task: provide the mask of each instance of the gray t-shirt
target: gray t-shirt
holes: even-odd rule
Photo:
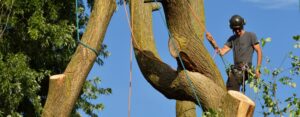
[[[237,35],[233,35],[227,40],[228,41],[224,44],[233,49],[233,53],[234,61],[235,64],[244,63],[252,64],[252,60],[254,49],[253,45],[259,44],[259,43],[255,34],[251,32],[246,32],[245,30],[245,33],[240,37],[235,36]]]

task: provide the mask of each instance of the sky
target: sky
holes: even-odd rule
[[[263,48],[263,66],[266,66],[272,70],[277,67],[283,62],[284,66],[288,66],[288,60],[284,59],[288,51],[294,51],[294,54],[300,55],[299,49],[293,49],[294,42],[291,37],[300,33],[300,5],[299,0],[213,0],[205,0],[206,28],[215,38],[219,46],[223,45],[232,32],[229,28],[228,22],[230,17],[235,14],[239,14],[246,19],[245,31],[255,32],[259,40],[263,38],[271,37],[272,41]],[[102,79],[100,86],[106,88],[112,88],[112,94],[107,96],[100,96],[97,102],[101,102],[105,105],[105,109],[98,114],[102,117],[128,117],[128,100],[129,84],[130,62],[130,32],[123,6],[118,6],[117,10],[114,14],[108,28],[104,42],[108,46],[107,50],[112,54],[108,58],[104,59],[104,65],[102,66],[95,64],[87,78],[92,78],[98,76]],[[131,117],[175,117],[175,100],[168,99],[161,94],[156,90],[146,81],[141,72],[133,55],[132,82],[131,113]],[[163,20],[158,10],[153,13],[153,29],[158,51],[163,61],[167,63],[175,69],[177,68],[176,62],[171,56],[168,50],[167,44],[168,40],[167,28],[165,26]],[[299,78],[296,79],[299,85],[296,89],[288,89],[284,86],[280,86],[278,93],[280,99],[290,95],[290,92],[295,91],[300,96],[299,88],[300,84]],[[225,81],[227,80],[224,67],[219,56],[214,59]],[[255,117],[262,117],[260,104],[256,103]],[[256,97],[253,91],[247,87],[246,95],[254,100]],[[232,51],[225,56],[225,59],[232,63]],[[205,45],[213,57],[213,51],[206,39]],[[201,116],[201,109],[197,106],[197,117]],[[271,58],[271,64],[266,64],[265,58]],[[256,64],[256,55],[254,52],[253,63]],[[270,77],[262,76],[263,79],[267,79]]]

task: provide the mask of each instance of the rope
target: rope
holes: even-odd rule
[[[80,44],[85,47],[93,51],[96,55],[97,57],[99,54],[99,52],[95,49],[84,43],[80,41],[79,32],[79,20],[78,15],[79,17],[78,12],[78,0],[74,0],[76,1],[76,24],[77,36],[77,40],[78,44]]]
[[[195,11],[189,2],[189,0],[187,0],[187,3],[193,16],[194,18],[195,16],[197,23],[202,27],[200,28],[204,29],[204,32],[208,32],[205,26],[203,26],[205,25],[201,23],[200,18],[196,15]],[[220,54],[219,53],[220,58],[221,58],[223,63],[225,67],[225,69],[229,68],[229,64],[226,64],[225,58]],[[213,57],[214,60],[215,56],[215,54]]]
[[[213,55],[213,59],[215,59],[216,55],[218,50],[215,50]]]
[[[126,2],[127,1],[123,0],[123,4],[127,19],[127,21],[129,25],[131,33],[131,37],[132,37],[130,40],[130,73],[129,82],[129,86],[128,101],[128,117],[130,117],[131,113],[131,105],[132,89],[132,38],[134,38],[133,33],[133,32],[130,22],[128,12],[126,8]]]
[[[184,70],[185,75],[188,81],[188,83],[192,90],[194,96],[195,96],[197,103],[198,104],[200,108],[202,108],[198,97],[196,93],[195,87],[194,86],[191,80],[190,79],[186,69],[184,65],[181,57],[179,53],[179,51],[175,44],[173,37],[168,28],[167,29],[168,33],[170,37],[171,42],[173,46],[174,47],[177,54],[179,58],[180,63]],[[161,12],[161,10],[159,10],[160,15],[163,20],[164,23],[167,28],[167,24],[166,22],[162,16],[163,16]],[[154,1],[157,2],[157,0]]]
[[[197,96],[195,88],[187,73],[187,71],[184,65],[181,57],[177,48],[176,47],[172,37],[173,37],[168,29],[168,33],[172,42],[173,46],[174,46],[179,58],[181,66],[182,64],[184,71],[184,72],[188,81],[189,85],[192,89],[192,91],[200,108],[202,108],[200,104],[200,102],[198,96]],[[133,30],[131,25],[130,22],[128,12],[126,8],[126,5],[124,5],[124,7],[128,23],[130,30],[132,34],[131,33],[132,38],[132,42],[135,43],[138,47],[138,44],[136,44],[134,36],[133,34]],[[188,4],[190,8],[191,9],[192,9],[193,16],[196,17],[197,21],[202,27],[205,31],[205,32],[207,31],[204,25],[202,24],[201,24],[200,20],[195,14],[195,13],[191,7],[189,3]],[[167,27],[167,24],[163,17],[163,16],[160,10],[159,10],[160,15],[163,20],[166,27]],[[129,101],[128,112],[128,117],[130,117],[130,103]],[[221,57],[224,64],[226,66],[224,59],[221,55],[220,57]],[[156,58],[153,59],[156,60],[161,61]],[[130,82],[130,89],[131,87],[131,80]],[[131,93],[130,91],[129,98],[130,98]],[[123,0],[124,2],[125,4],[125,1]],[[154,1],[157,2],[157,0]],[[144,54],[143,51],[142,54]],[[148,55],[146,54],[145,54],[146,56]],[[149,57],[152,58],[154,57]],[[130,102],[130,99],[129,100]]]

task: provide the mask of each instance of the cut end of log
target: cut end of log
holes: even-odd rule
[[[65,77],[67,75],[63,74],[60,74],[56,75],[50,76],[50,79],[54,80],[55,79],[61,79]]]
[[[235,98],[239,100],[247,103],[251,105],[255,106],[255,102],[254,102],[248,97],[242,93],[237,91],[231,90],[229,90],[228,93]]]
[[[253,117],[253,115],[255,107],[255,102],[254,102],[248,97],[242,93],[237,91],[229,90],[228,93],[233,97],[239,100],[240,100],[240,102],[237,113],[237,117]]]
[[[173,39],[169,39],[168,43],[169,49],[171,56],[175,58],[178,57],[178,52],[180,48],[179,49],[179,44],[177,43],[178,42]]]

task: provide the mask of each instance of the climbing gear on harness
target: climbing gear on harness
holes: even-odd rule
[[[237,15],[233,15],[230,19],[229,21],[230,25],[230,28],[233,29],[243,29],[243,27],[246,23],[244,19],[245,18],[240,17],[242,16]]]
[[[234,74],[234,78],[238,81],[239,84],[242,84],[242,91],[245,95],[245,82],[248,78],[249,71],[251,71],[251,68],[248,66],[251,66],[251,64],[240,63],[240,64],[231,65],[229,70],[228,68],[227,71],[228,76],[231,76],[229,75],[230,73]]]

